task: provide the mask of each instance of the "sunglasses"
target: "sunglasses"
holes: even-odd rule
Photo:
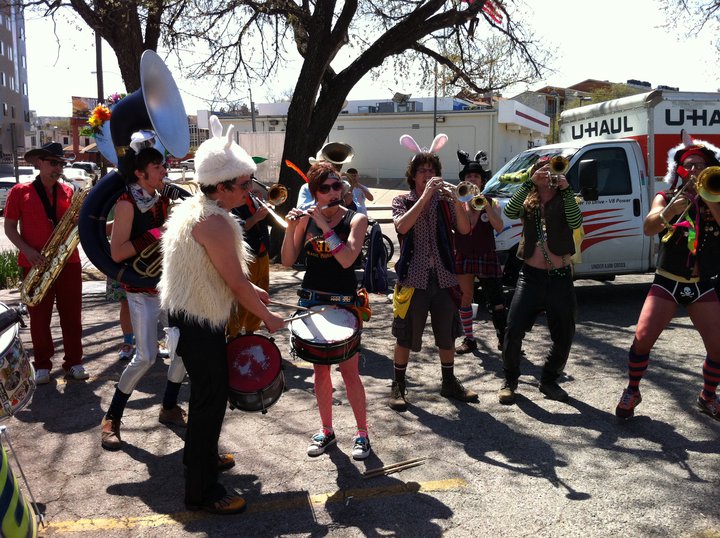
[[[341,181],[337,181],[329,185],[325,183],[320,185],[317,189],[319,193],[324,194],[328,194],[331,189],[337,192],[341,191],[343,187]]]
[[[42,159],[43,161],[48,163],[52,166],[57,166],[64,165],[64,162],[59,160],[51,159]]]

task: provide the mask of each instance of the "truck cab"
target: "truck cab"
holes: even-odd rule
[[[530,149],[518,155],[499,170],[487,184],[483,193],[496,199],[503,209],[520,184],[502,183],[499,179],[505,174],[527,169],[542,156],[562,155],[570,160],[566,176],[573,191],[580,197],[581,185],[579,170],[581,161],[595,161],[597,168],[597,201],[580,200],[579,204],[583,215],[583,237],[576,237],[576,244],[580,243],[580,252],[574,257],[575,277],[608,280],[619,274],[643,273],[654,269],[657,247],[657,238],[644,236],[643,221],[657,192],[665,184],[649,180],[640,146],[635,140],[618,139],[584,143],[562,143]],[[496,237],[496,247],[504,267],[506,284],[513,285],[522,262],[515,257],[522,228],[520,220],[511,221],[503,215],[505,227]]]

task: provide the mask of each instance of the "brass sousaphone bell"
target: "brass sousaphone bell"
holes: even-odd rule
[[[190,147],[189,126],[181,96],[168,68],[155,52],[148,50],[142,54],[140,65],[141,88],[119,101],[113,106],[111,119],[103,125],[103,133],[97,138],[98,148],[106,159],[119,165],[121,172],[132,174],[132,170],[126,170],[123,162],[133,133],[142,130],[153,130],[161,147],[174,156],[180,158],[186,155]],[[134,287],[155,287],[160,277],[140,274],[127,262],[118,263],[112,260],[106,233],[106,219],[119,197],[126,189],[126,183],[122,174],[112,170],[101,179],[88,195],[82,207],[78,223],[81,243],[85,252],[94,265],[111,278]],[[181,189],[169,184],[167,188]]]
[[[331,142],[324,145],[315,157],[311,157],[308,159],[310,164],[312,165],[318,162],[326,161],[341,169],[343,165],[351,162],[354,156],[354,149],[348,144],[340,142]]]

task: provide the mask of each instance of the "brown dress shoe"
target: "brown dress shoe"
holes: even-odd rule
[[[512,385],[506,381],[502,386],[498,393],[498,399],[500,404],[507,405],[512,405],[515,401],[515,392],[517,387]]]
[[[234,467],[235,463],[234,455],[227,453],[219,454],[218,456],[217,471],[224,471]]]
[[[224,515],[236,514],[244,510],[247,502],[240,496],[234,493],[228,493],[219,500],[199,505],[186,505],[187,509],[193,511],[201,510],[210,513]]]
[[[101,423],[101,445],[105,450],[115,451],[120,449],[122,445],[120,434],[120,419],[109,419],[105,416]]]
[[[180,406],[176,405],[174,407],[167,410],[161,406],[159,417],[159,422],[166,425],[182,427],[187,427],[187,414]]]

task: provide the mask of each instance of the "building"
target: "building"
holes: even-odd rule
[[[450,142],[438,153],[444,166],[443,176],[449,179],[457,179],[460,168],[456,153],[459,148],[473,155],[481,149],[488,154],[493,171],[497,170],[517,154],[531,147],[545,143],[550,127],[550,118],[516,101],[500,100],[492,104],[472,103],[458,98],[438,98],[438,112],[433,112],[433,98],[412,98],[401,94],[387,100],[367,100],[346,102],[328,135],[327,142],[343,142],[352,146],[354,153],[352,164],[366,178],[403,178],[411,154],[399,145],[400,135],[411,134],[421,147],[430,147],[434,132],[447,134]],[[256,117],[223,115],[218,118],[224,126],[235,125],[237,141],[252,155],[262,156],[269,159],[259,167],[256,175],[264,181],[274,182],[279,177],[287,116],[288,102],[280,103],[258,104]],[[208,111],[198,111],[198,126],[207,126]]]
[[[24,134],[30,127],[29,121],[28,84],[26,61],[25,30],[22,8],[15,2],[8,0],[0,0],[0,170],[6,173],[12,173],[13,165],[17,163],[17,155],[25,152],[25,141]]]

